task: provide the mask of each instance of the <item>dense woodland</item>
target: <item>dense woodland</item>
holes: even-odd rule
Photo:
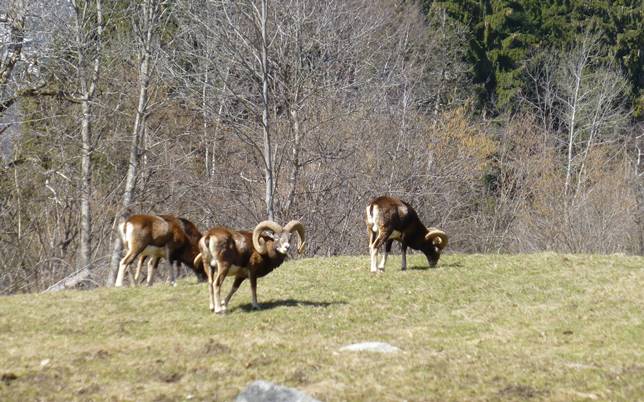
[[[267,218],[282,222],[299,218],[307,228],[307,256],[367,253],[364,207],[371,197],[389,193],[413,204],[426,225],[438,226],[450,234],[450,251],[504,253],[541,251],[644,254],[644,182],[643,5],[641,0],[463,0],[459,1],[347,0],[69,0],[4,0],[0,2],[1,47],[0,89],[0,294],[43,290],[67,277],[81,274],[86,286],[111,284],[121,248],[114,227],[130,213],[171,213],[191,219],[202,230],[217,224],[246,229]]]

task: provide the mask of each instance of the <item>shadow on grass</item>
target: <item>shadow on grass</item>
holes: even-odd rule
[[[344,301],[326,302],[317,302],[301,300],[289,299],[284,300],[277,300],[260,303],[260,310],[253,310],[251,303],[244,304],[237,307],[228,311],[232,312],[238,309],[246,312],[267,310],[280,307],[321,307],[325,308],[333,305],[337,305],[348,304]]]
[[[464,267],[463,263],[461,262],[453,262],[445,263],[439,262],[437,268],[442,268],[440,267],[449,268],[460,268]]]
[[[424,266],[412,265],[414,266],[408,266],[407,269],[410,270],[433,270],[437,268],[438,267],[434,267],[432,268],[426,265]]]
[[[416,266],[409,266],[408,269],[411,270],[424,270],[428,271],[431,270],[435,270],[443,268],[462,268],[463,264],[459,262],[455,262],[445,263],[439,262],[437,266],[433,267],[430,267],[426,265],[422,266],[414,265]]]

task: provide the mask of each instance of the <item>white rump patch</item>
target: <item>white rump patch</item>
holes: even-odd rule
[[[371,224],[371,227],[372,231],[377,233],[378,231],[377,219],[379,211],[378,210],[378,206],[374,205],[370,215],[370,207],[371,206],[367,207],[367,221],[370,226]]]
[[[125,228],[125,239],[126,246],[129,251],[133,235],[134,227],[132,223],[128,222],[127,221]]]

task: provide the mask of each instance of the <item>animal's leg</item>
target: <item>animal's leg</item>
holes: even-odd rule
[[[370,249],[371,253],[371,272],[375,273],[376,272],[382,272],[382,269],[378,270],[377,264],[377,260],[378,252],[384,241],[391,235],[392,231],[391,230],[383,231],[381,228],[378,232],[378,235],[372,244]]]
[[[402,266],[402,271],[405,271],[407,268],[406,253],[407,249],[407,245],[401,243],[401,248]]]
[[[370,248],[373,244],[376,238],[377,233],[372,230],[372,226],[368,224],[368,228],[367,228],[369,236],[369,246]]]
[[[205,272],[207,277],[208,287],[209,298],[210,302],[209,307],[210,311],[214,312],[214,300],[213,279],[214,275],[213,268],[210,263],[210,259],[203,256],[202,260],[203,268]]]
[[[134,277],[130,279],[132,284],[133,283],[136,287],[140,282],[140,275],[142,267],[144,263],[147,258],[147,256],[141,256],[138,261]],[[130,271],[129,269],[128,272]]]
[[[377,272],[377,259],[378,249],[372,246],[370,246],[370,271],[373,273]]]
[[[165,253],[165,257],[168,262],[169,269],[168,273],[168,277],[171,285],[174,286],[176,285],[176,281],[175,268],[174,262],[171,258],[171,251],[169,245],[164,248]]]
[[[160,261],[160,257],[152,257],[149,263],[148,264],[148,275],[146,279],[146,283],[148,287],[152,286],[155,274],[157,270]]]
[[[125,256],[121,259],[117,276],[115,283],[115,287],[123,287],[123,281],[126,270],[136,257],[139,252],[133,249],[127,252]]]
[[[381,260],[380,264],[378,268],[380,271],[384,271],[387,258],[392,246],[393,240],[390,239],[385,242],[385,251]]]
[[[223,305],[227,307],[230,300],[234,293],[237,291],[241,284],[245,279],[246,278],[242,277],[236,276],[234,280],[233,284],[230,290],[223,303]]]
[[[257,302],[257,296],[256,292],[257,284],[257,277],[252,273],[250,273],[249,277],[251,290],[252,302],[252,307],[255,311],[256,310],[261,308]]]
[[[169,278],[170,283],[172,286],[176,286],[176,282],[179,269],[180,262],[178,261],[171,261],[169,265]]]
[[[373,272],[377,272],[376,261],[377,250],[373,248],[373,244],[375,240],[376,236],[376,234],[372,229],[371,225],[368,224],[369,243],[370,257],[370,271]]]
[[[221,287],[228,273],[229,268],[229,264],[221,261],[217,261],[217,274],[214,282],[214,305],[215,313],[226,313],[226,306],[221,304]]]
[[[148,260],[147,268],[146,281],[146,285],[148,282],[148,280],[152,281],[154,276],[154,272],[159,263],[159,257],[153,256]]]

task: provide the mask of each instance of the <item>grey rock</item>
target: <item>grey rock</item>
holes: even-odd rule
[[[340,349],[342,351],[364,351],[384,353],[394,353],[399,351],[400,349],[387,343],[381,342],[365,342],[361,343],[358,343],[345,346]]]
[[[259,380],[251,383],[236,397],[235,402],[320,402],[319,400],[315,399],[304,393],[295,389],[290,388],[274,384],[266,381]]]

